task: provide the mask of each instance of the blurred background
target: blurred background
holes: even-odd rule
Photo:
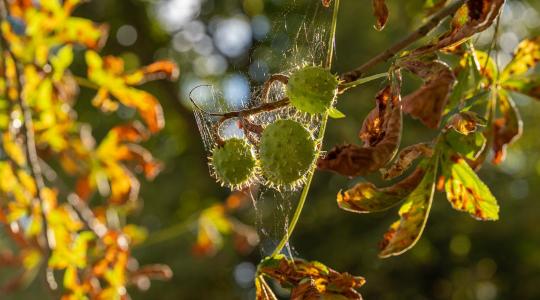
[[[153,282],[147,291],[130,290],[133,299],[254,299],[253,276],[258,262],[276,241],[268,240],[281,234],[282,226],[269,223],[281,224],[286,214],[270,202],[254,210],[250,199],[243,209],[235,210],[235,217],[260,232],[262,247],[239,251],[234,237],[224,236],[222,247],[204,255],[194,248],[197,238],[197,218],[201,211],[226,200],[230,193],[209,177],[205,150],[187,97],[192,88],[201,84],[213,84],[228,102],[249,101],[250,93],[260,87],[270,74],[284,70],[287,50],[298,44],[294,35],[277,32],[275,28],[286,28],[295,33],[301,25],[312,21],[310,13],[319,0],[127,0],[117,1],[93,0],[77,10],[75,14],[110,25],[110,35],[104,54],[120,55],[125,59],[128,70],[161,58],[172,58],[182,67],[179,83],[157,82],[145,86],[161,100],[166,116],[166,129],[146,145],[167,167],[153,182],[143,183],[141,190],[144,205],[132,221],[149,228],[150,242],[133,250],[140,263],[166,263],[173,269],[174,276],[170,282]],[[308,260],[318,260],[335,269],[366,277],[368,283],[360,290],[366,299],[540,299],[540,200],[540,140],[538,136],[540,104],[528,98],[516,96],[525,124],[524,136],[510,148],[506,162],[497,168],[487,164],[479,173],[497,197],[501,208],[501,221],[482,223],[452,209],[442,194],[438,193],[423,237],[413,249],[401,256],[382,260],[377,257],[378,243],[389,225],[396,219],[397,209],[378,214],[356,215],[337,209],[335,193],[358,182],[327,173],[317,173],[303,214],[291,240],[292,253]],[[422,10],[425,1],[388,1],[391,14],[386,30],[379,32],[375,31],[370,1],[342,0],[336,43],[336,62],[332,71],[339,73],[355,67],[386,48],[421,23],[425,15]],[[502,67],[510,60],[512,51],[521,39],[540,34],[540,2],[535,0],[509,0],[503,13],[497,45],[497,61]],[[326,149],[343,142],[357,142],[357,133],[379,87],[375,81],[341,97],[338,107],[348,118],[330,121],[325,144]],[[119,118],[132,118],[133,111],[120,110],[113,116],[105,116],[90,105],[92,94],[83,92],[77,105],[81,121],[92,123],[98,139]],[[407,117],[403,145],[429,140],[436,134]],[[34,299],[40,283],[27,290],[7,297],[5,299]],[[487,48],[494,34],[492,29],[475,38],[479,48]],[[381,185],[378,176],[366,178]]]

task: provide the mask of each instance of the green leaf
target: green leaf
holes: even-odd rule
[[[526,78],[515,79],[511,79],[504,82],[501,85],[504,89],[517,92],[526,95],[535,99],[536,100],[540,100],[540,74],[535,76],[531,76]]]
[[[539,37],[524,40],[519,44],[514,53],[514,56],[512,60],[506,67],[502,73],[500,78],[503,82],[509,79],[522,75],[526,73],[531,69],[535,67],[540,60],[540,35]]]
[[[457,75],[457,82],[450,96],[444,113],[446,114],[455,109],[459,107],[467,97],[471,96],[471,92],[473,92],[478,86],[481,80],[482,76],[479,69],[478,63],[475,56],[470,54],[466,54],[462,59],[458,68],[459,72]]]
[[[452,129],[445,133],[444,138],[448,145],[455,151],[465,157],[472,160],[477,158],[477,157],[482,151],[486,145],[486,138],[483,133],[478,131],[471,133],[467,135],[464,135]]]
[[[426,173],[421,182],[407,198],[406,202],[402,205],[399,211],[400,220],[393,223],[388,231],[385,233],[383,241],[381,243],[381,249],[379,256],[382,258],[399,255],[405,252],[414,246],[419,239],[425,226],[431,206],[435,189],[435,184],[438,162],[438,157],[434,157],[427,168]]]
[[[487,186],[481,180],[474,171],[462,157],[455,153],[448,152],[443,155],[442,164],[443,175],[446,179],[445,188],[447,197],[453,208],[460,211],[466,212],[476,219],[481,220],[498,220],[499,207],[495,198]]]
[[[331,107],[328,111],[329,118],[330,117],[334,119],[339,119],[347,117],[344,114],[336,108],[335,107]]]

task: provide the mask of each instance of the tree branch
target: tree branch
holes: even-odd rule
[[[357,68],[341,75],[341,79],[346,83],[354,81],[362,77],[365,72],[382,62],[385,62],[410,45],[425,36],[435,28],[447,17],[454,14],[461,6],[467,2],[467,0],[458,0],[442,9],[423,25],[403,39]]]
[[[46,218],[47,214],[47,209],[42,197],[42,192],[46,186],[44,180],[36,147],[33,123],[32,112],[25,99],[23,92],[24,81],[23,68],[19,62],[17,62],[10,48],[9,43],[5,40],[3,35],[0,34],[0,43],[2,50],[12,57],[16,64],[17,91],[18,101],[22,111],[23,119],[23,123],[21,129],[25,142],[25,149],[26,155],[30,169],[31,175],[35,182],[37,190],[37,195],[34,199],[33,204],[40,207],[42,220],[43,232],[43,236],[45,244],[43,249],[48,257],[51,245],[48,236],[48,226]],[[0,1],[0,15],[1,19],[6,19],[9,15],[5,1]]]

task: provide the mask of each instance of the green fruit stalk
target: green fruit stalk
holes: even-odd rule
[[[316,154],[316,144],[310,132],[301,124],[293,120],[283,119],[275,122],[267,126],[263,132],[260,141],[260,160],[262,173],[269,183],[275,186],[282,186],[293,187],[304,177],[311,167],[314,162]]]
[[[292,73],[288,80],[287,89],[287,95],[292,105],[299,111],[314,114],[321,114],[330,109],[336,96],[339,82],[336,76],[326,69],[321,67],[309,66],[298,70]]]

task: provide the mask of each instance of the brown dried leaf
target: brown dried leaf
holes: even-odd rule
[[[319,159],[317,165],[319,169],[326,170],[331,170],[343,175],[352,177],[359,176],[363,176],[376,171],[388,163],[394,156],[399,146],[401,137],[402,121],[401,109],[397,107],[392,110],[391,118],[388,122],[385,137],[378,143],[374,146],[360,146],[351,144],[339,146],[328,152],[324,158]]]
[[[521,136],[523,129],[523,124],[519,113],[514,102],[505,91],[501,90],[499,93],[499,109],[503,115],[499,118],[495,119],[493,125],[493,133],[494,137],[493,144],[493,149],[495,154],[492,160],[493,164],[499,164],[505,159],[507,146],[515,141]]]
[[[340,297],[353,300],[361,300],[362,296],[355,290],[362,286],[365,282],[364,278],[351,275],[347,273],[340,273],[318,262],[309,262],[299,259],[289,260],[283,255],[278,255],[273,257],[268,257],[261,262],[258,269],[260,274],[275,279],[283,286],[293,286],[291,299],[299,300],[304,299],[324,299],[334,297]],[[263,300],[268,298],[259,298]],[[262,285],[260,291],[262,292]]]
[[[377,18],[375,28],[380,31],[383,30],[387,22],[389,14],[389,11],[387,6],[385,2],[385,0],[373,0],[372,3],[373,8],[375,17]]]
[[[383,188],[377,188],[374,184],[367,182],[363,182],[356,185],[347,191],[338,193],[337,201],[340,208],[351,212],[360,213],[366,213],[382,211],[390,208],[400,202],[416,188],[424,176],[425,172],[424,168],[417,168],[413,173],[403,180],[389,187]]]
[[[333,171],[346,176],[364,176],[379,169],[388,163],[394,156],[399,146],[402,132],[402,115],[398,91],[391,97],[392,101],[388,102],[388,94],[391,89],[387,87],[379,93],[377,101],[377,106],[368,116],[364,122],[362,129],[360,133],[360,137],[364,142],[364,146],[360,146],[351,144],[338,146],[328,152],[326,156],[318,160],[317,165],[319,169]]]
[[[362,127],[359,133],[359,138],[363,141],[365,146],[375,146],[384,138],[385,134],[385,126],[386,114],[388,110],[389,105],[391,105],[391,87],[387,86],[377,94],[376,99],[376,106],[368,115],[365,119],[363,123]]]
[[[479,126],[485,126],[485,121],[479,117],[477,113],[470,111],[464,111],[459,113],[452,116],[448,122],[447,128],[452,128],[458,132],[462,134],[467,135],[471,133],[476,131]]]
[[[442,117],[443,111],[445,107],[456,80],[452,71],[448,65],[441,61],[432,61],[408,60],[401,62],[401,66],[423,79],[424,83],[418,90],[404,97],[403,102],[403,111],[420,120],[425,125],[430,128],[438,128]]]
[[[443,49],[454,47],[462,43],[475,34],[484,30],[491,26],[500,13],[505,2],[505,0],[469,0],[455,15],[452,21],[452,27],[449,32],[444,34],[435,42],[433,44],[418,48],[411,53],[414,55],[420,55]]]
[[[390,167],[385,169],[381,169],[382,176],[385,180],[389,180],[399,176],[406,170],[410,167],[414,160],[415,160],[422,156],[427,157],[431,157],[433,154],[433,149],[429,145],[424,143],[420,143],[404,148],[399,154],[397,159]]]

